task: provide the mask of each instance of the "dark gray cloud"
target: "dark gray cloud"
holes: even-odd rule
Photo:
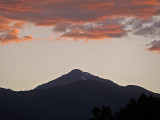
[[[160,21],[153,21],[151,22],[145,23],[141,23],[141,26],[139,27],[137,27],[137,29],[134,33],[135,35],[139,35],[149,37],[160,37]]]
[[[147,49],[150,51],[155,51],[160,53],[160,40],[155,40],[149,44],[145,45],[150,47]]]
[[[80,38],[81,39],[93,39],[110,38],[117,38],[122,37],[126,35],[127,35],[127,31],[123,30],[124,26],[118,23],[119,20],[120,22],[120,18],[116,19],[108,19],[103,21],[88,23],[81,24],[65,23],[59,24],[55,26],[53,30],[54,32],[58,32],[62,34],[62,37],[68,37],[76,39]]]
[[[135,17],[126,18],[122,20],[121,21],[121,25],[122,23],[125,27],[124,29],[129,31],[134,35],[142,36],[147,37],[153,38],[160,37],[160,16],[154,16],[156,17],[151,17],[147,19],[143,19]]]

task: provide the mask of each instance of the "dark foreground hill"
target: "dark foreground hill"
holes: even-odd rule
[[[149,91],[143,88],[136,86],[120,86],[108,80],[102,79],[96,76],[91,75],[78,70],[75,70],[59,78],[53,83],[52,81],[46,84],[42,85],[33,90],[27,91],[23,91],[15,92],[11,90],[0,89],[0,115],[1,119],[6,120],[63,120],[88,120],[91,116],[91,111],[94,106],[103,106],[101,105],[110,106],[113,110],[117,110],[126,104],[130,98],[134,97],[137,98],[140,94],[144,93],[147,95],[151,95],[159,97],[160,95]]]

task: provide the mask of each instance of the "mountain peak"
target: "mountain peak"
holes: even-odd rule
[[[79,69],[74,69],[69,72],[70,73],[83,73],[83,71]]]
[[[108,82],[110,83],[111,81],[106,79],[100,78],[97,76],[95,76],[87,72],[83,72],[82,70],[78,69],[74,69],[72,70],[68,73],[64,75],[63,75],[60,77],[47,83],[40,85],[34,89],[43,89],[56,86],[60,86],[69,84],[80,81],[83,80],[81,81],[89,80],[93,80],[105,83]]]
[[[71,75],[79,78],[81,76],[90,77],[88,76],[92,77],[90,76],[94,77],[95,77],[95,76],[87,72],[85,72],[79,69],[75,69],[71,70],[68,74],[65,75]]]

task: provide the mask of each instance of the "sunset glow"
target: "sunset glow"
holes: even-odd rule
[[[0,79],[0,87],[11,88],[11,89],[20,90],[32,89],[39,84],[49,81],[75,68],[78,68],[98,75],[102,77],[110,79],[122,85],[133,84],[139,84],[150,90],[160,92],[159,86],[160,82],[160,63],[159,65],[160,57],[160,0],[0,0]]]

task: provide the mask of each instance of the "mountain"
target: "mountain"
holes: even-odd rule
[[[40,85],[35,88],[36,90],[45,89],[50,87],[59,86],[66,85],[79,81],[87,80],[91,80],[98,81],[104,83],[109,83],[113,84],[113,82],[109,80],[101,78],[100,78],[97,76],[95,76],[89,73],[85,72],[82,71],[78,69],[75,69],[73,70],[67,74],[63,75],[60,77],[47,83]]]
[[[160,95],[149,91],[141,87],[132,85],[126,86],[120,86],[109,80],[106,80],[90,74],[76,69],[63,76],[56,79],[45,84],[41,85],[37,87],[33,90],[27,91],[20,91],[16,92],[10,90],[0,89],[0,109],[1,119],[6,120],[13,120],[11,119],[20,120],[77,120],[88,120],[92,116],[90,111],[95,106],[100,106],[104,105],[109,106],[115,111],[126,104],[130,98],[134,97],[136,98],[143,93],[147,95],[151,95],[155,96],[160,97]]]

